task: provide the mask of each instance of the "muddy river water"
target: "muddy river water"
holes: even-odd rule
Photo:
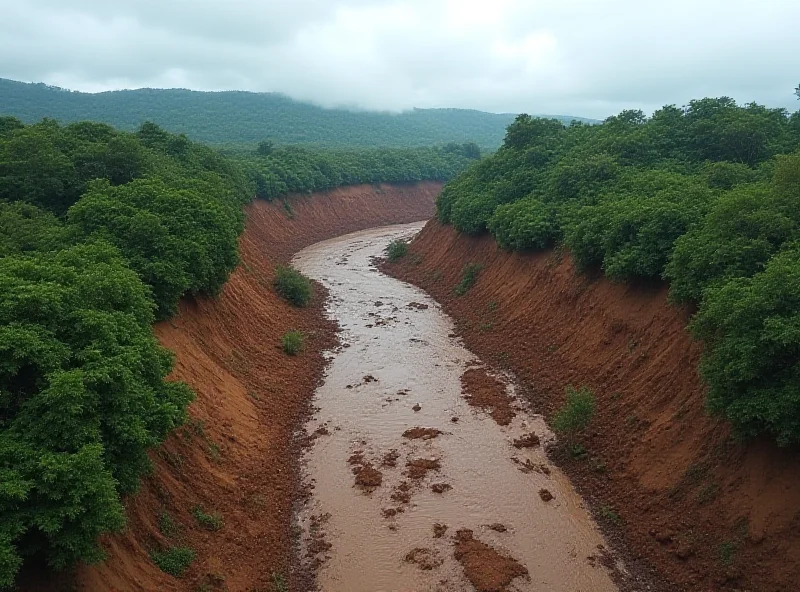
[[[461,388],[464,370],[491,372],[455,337],[452,320],[421,290],[380,273],[371,262],[393,238],[414,236],[423,223],[368,230],[319,243],[300,252],[292,262],[304,273],[323,283],[330,291],[328,315],[340,324],[342,346],[332,353],[324,382],[314,396],[317,410],[307,429],[315,436],[305,458],[305,478],[312,488],[310,499],[300,517],[304,544],[303,555],[318,565],[318,587],[325,592],[384,592],[493,590],[559,592],[597,592],[617,590],[608,571],[603,538],[565,476],[548,462],[542,446],[553,438],[542,418],[528,411],[523,402],[513,399],[514,419],[502,427],[487,412],[468,403]],[[542,445],[516,447],[514,441],[534,432]],[[433,428],[415,439],[407,430],[417,427]],[[514,382],[501,376],[511,396]],[[553,496],[548,502],[539,494],[544,488]]]

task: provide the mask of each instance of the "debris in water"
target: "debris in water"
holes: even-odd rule
[[[417,412],[421,410],[421,405],[418,403],[417,403],[412,407],[413,411]]]
[[[512,407],[513,399],[507,392],[506,386],[495,378],[489,375],[484,368],[470,368],[465,371],[461,378],[462,386],[462,391],[468,403],[472,406],[480,408],[488,412],[491,417],[501,426],[509,425],[516,414]]]
[[[382,461],[382,466],[387,467],[395,467],[400,456],[400,454],[397,450],[393,449],[385,454]]]
[[[382,473],[373,467],[369,462],[360,466],[360,470],[357,471],[355,484],[365,490],[371,490],[380,486],[382,482]]]
[[[507,527],[501,523],[496,523],[488,525],[488,528],[499,533],[503,533],[507,532]]]
[[[532,448],[540,445],[540,440],[539,436],[534,433],[530,433],[526,435],[516,439],[513,442],[513,446],[518,449],[525,448]]]
[[[439,470],[441,465],[439,459],[427,459],[422,458],[410,460],[406,463],[407,470],[405,474],[412,479],[421,479],[425,477],[428,471],[433,470]]]
[[[539,490],[539,495],[542,500],[546,502],[548,502],[554,499],[554,497],[549,491],[549,490],[543,488]]]
[[[433,526],[433,533],[434,538],[442,538],[445,534],[448,529],[448,526],[441,523],[435,523]]]
[[[433,439],[443,433],[436,428],[428,428],[416,427],[407,430],[401,435],[404,437],[410,439],[421,439],[426,440]]]
[[[439,556],[435,550],[424,548],[416,548],[409,552],[405,557],[405,562],[416,564],[421,570],[431,570],[437,568],[442,565],[443,561]]]
[[[377,382],[377,380],[374,376],[370,375],[367,375],[362,378],[363,382],[366,383]]]
[[[429,305],[421,303],[416,302],[412,302],[407,305],[407,308],[419,310],[425,310],[429,308]]]
[[[441,494],[446,492],[452,489],[452,486],[446,483],[437,483],[431,485],[431,489],[434,493]]]
[[[528,570],[516,560],[500,553],[490,546],[474,538],[471,530],[463,529],[456,532],[454,557],[462,566],[466,577],[478,592],[505,592],[513,580],[517,577],[528,575]]]

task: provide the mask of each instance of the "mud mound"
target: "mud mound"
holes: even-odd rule
[[[525,448],[531,448],[536,447],[540,445],[540,440],[539,436],[534,433],[531,433],[516,439],[513,442],[513,446],[518,449]]]
[[[370,491],[380,486],[382,483],[383,476],[381,472],[368,463],[354,469],[356,471],[355,485],[363,489]]]
[[[431,489],[434,493],[441,494],[446,492],[452,490],[452,485],[445,483],[436,483],[431,485]]]
[[[462,529],[456,532],[454,554],[455,558],[462,566],[466,577],[478,592],[505,592],[515,578],[528,575],[528,570],[514,559],[502,554],[490,546],[474,538],[472,530]]]
[[[441,566],[444,563],[442,559],[435,550],[426,548],[415,548],[407,554],[404,558],[406,562],[416,564],[421,570],[432,570]]]
[[[504,426],[508,425],[516,415],[512,408],[513,399],[507,394],[505,385],[490,375],[482,368],[471,368],[466,370],[462,376],[462,387],[465,398],[469,404],[487,411],[490,415],[499,425]]]
[[[429,471],[433,470],[438,471],[441,465],[439,459],[419,459],[409,460],[406,465],[407,469],[405,473],[409,478],[416,480],[423,479]]]
[[[428,428],[416,427],[405,431],[402,436],[409,439],[420,439],[427,440],[436,438],[443,433],[436,428]]]
[[[398,451],[393,449],[385,454],[382,460],[382,466],[390,468],[396,467],[400,454]]]

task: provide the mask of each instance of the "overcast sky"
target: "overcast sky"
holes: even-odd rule
[[[629,107],[649,111],[668,103],[684,104],[693,98],[725,95],[794,110],[800,108],[793,91],[800,81],[800,0],[153,0],[0,0],[0,77],[47,83],[83,91],[144,87],[276,91],[324,105],[399,110],[415,107],[459,107],[501,112],[567,114],[601,118]]]

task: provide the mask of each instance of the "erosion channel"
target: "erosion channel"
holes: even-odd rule
[[[515,396],[511,377],[496,375],[460,343],[449,317],[419,289],[380,273],[372,262],[392,239],[412,237],[423,226],[422,222],[354,233],[308,247],[294,257],[294,266],[327,286],[330,296],[327,314],[341,326],[341,346],[332,352],[324,383],[315,391],[315,414],[306,429],[314,436],[305,458],[305,478],[311,494],[299,518],[303,529],[303,556],[318,569],[318,588],[327,592],[503,590],[565,592],[616,590],[610,570],[621,568],[607,553],[603,540],[581,500],[562,473],[548,462],[543,448],[553,437],[540,417],[530,412]]]

